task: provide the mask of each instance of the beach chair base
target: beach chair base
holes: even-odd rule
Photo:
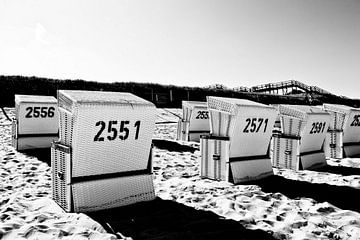
[[[25,134],[19,135],[18,130],[17,120],[13,118],[12,124],[12,145],[15,149],[19,151],[23,150],[36,149],[46,148],[50,148],[52,142],[57,140],[58,138],[58,133],[48,134]]]
[[[50,148],[51,146],[51,142],[54,141],[58,140],[58,135],[54,135],[52,136],[32,137],[23,137],[15,139],[13,139],[13,146],[16,150],[20,151],[24,150],[35,149]]]
[[[150,164],[148,169],[144,171],[137,171],[125,173],[90,176],[76,177],[71,176],[71,170],[72,160],[70,147],[65,146],[58,143],[54,142],[51,149],[52,181],[53,199],[67,212],[89,212],[113,208],[132,204],[144,201],[149,201],[155,199],[155,195],[153,183],[153,178]]]
[[[271,164],[271,159],[267,154],[262,156],[256,156],[236,158],[230,158],[230,182],[235,184],[242,183],[250,181],[259,180],[267,177],[273,175],[273,170]]]
[[[343,147],[344,151],[344,157],[351,157],[360,156],[360,142],[358,143],[345,143]]]
[[[315,151],[304,153],[300,153],[300,137],[293,136],[289,136],[278,134],[274,134],[272,141],[272,159],[271,159],[273,167],[290,169],[298,171],[299,170],[314,169],[326,166],[326,161],[325,154],[323,150]]]
[[[319,168],[323,167],[327,165],[326,161],[325,154],[322,149],[318,151],[316,151],[309,153],[300,153],[300,158],[301,166],[300,170],[310,170]]]

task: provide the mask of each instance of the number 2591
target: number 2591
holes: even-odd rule
[[[117,121],[108,121],[108,123],[107,123],[103,121],[99,121],[95,123],[95,127],[100,126],[100,128],[94,138],[94,141],[104,141],[105,137],[103,136],[102,135],[107,125],[107,130],[108,134],[106,138],[107,140],[112,141],[118,138],[121,140],[125,140],[128,139],[130,131],[133,127],[129,128],[130,121],[120,121],[119,125]],[[137,140],[139,136],[140,125],[141,121],[136,121],[133,126],[134,129],[135,127],[135,140]]]

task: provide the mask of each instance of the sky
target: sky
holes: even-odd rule
[[[147,82],[183,86],[205,86],[218,83],[231,88],[241,86],[249,87],[261,84],[294,79],[309,85],[314,85],[336,94],[354,98],[360,98],[360,0],[354,0],[105,0],[0,0],[0,75],[16,75],[33,76],[63,79],[79,79],[106,82]]]

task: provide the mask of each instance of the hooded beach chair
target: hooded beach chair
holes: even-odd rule
[[[321,167],[326,165],[326,160],[324,150],[323,148],[325,139],[330,123],[330,114],[318,107],[314,106],[292,105],[281,105],[280,103],[277,107],[280,118],[281,128],[280,132],[274,133],[272,141],[272,163],[274,167],[291,169],[296,170],[309,169]]]
[[[207,99],[210,116],[210,135],[205,135],[201,137],[201,153],[200,176],[206,178],[228,181],[236,184],[253,180],[264,178],[273,174],[269,152],[271,135],[277,114],[275,108],[248,100],[231,98],[217,97],[210,96]]]
[[[27,95],[15,95],[15,117],[12,123],[12,145],[17,150],[25,150],[43,148],[51,148],[51,141],[58,139],[59,133],[58,120],[57,101],[55,97],[49,96]]]
[[[60,138],[58,142],[54,142],[52,148],[52,172],[53,198],[62,208],[69,212],[86,212],[112,208],[131,204],[142,201],[147,201],[155,199],[152,171],[152,139],[156,114],[156,110],[154,104],[132,94],[116,92],[59,90],[58,95],[58,100],[60,119]]]
[[[181,119],[179,119],[177,127],[177,140],[188,141],[193,141],[200,142],[200,135],[202,135],[210,132],[209,117],[209,113],[207,107],[207,102],[191,101],[182,101],[182,105],[183,115]]]

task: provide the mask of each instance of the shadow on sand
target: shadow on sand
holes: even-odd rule
[[[141,239],[162,240],[168,239],[175,240],[181,240],[185,239],[189,240],[234,239],[267,239],[275,239],[268,233],[261,230],[250,230],[245,228],[238,222],[221,218],[213,212],[198,210],[173,201],[156,198],[155,200],[147,202],[137,203],[133,205],[122,207],[115,209],[100,211],[87,214],[101,224],[110,232],[119,232],[126,236],[131,237],[135,240]]]
[[[360,190],[351,187],[343,186],[338,186],[326,184],[322,184],[312,183],[304,181],[299,181],[287,179],[283,177],[274,175],[264,179],[247,183],[248,184],[255,184],[261,187],[263,192],[278,192],[283,194],[288,197],[293,199],[302,197],[311,198],[318,202],[328,202],[340,208],[360,212],[360,206],[358,197],[356,197],[360,195]]]
[[[38,158],[38,160],[39,160],[46,163],[50,166],[51,166],[51,148],[45,148],[43,149],[38,149],[24,150],[20,151],[20,152],[29,156]]]
[[[162,149],[170,151],[185,152],[189,152],[193,153],[197,150],[200,150],[197,148],[195,148],[191,146],[183,145],[180,144],[174,141],[165,140],[161,139],[153,139],[152,142],[154,146],[160,149]]]
[[[360,168],[356,168],[340,166],[333,166],[327,165],[327,166],[317,169],[314,171],[322,172],[326,172],[334,174],[337,174],[345,176],[356,175],[360,175]]]

